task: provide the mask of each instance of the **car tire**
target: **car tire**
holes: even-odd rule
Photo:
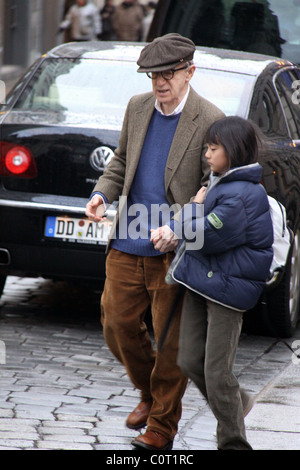
[[[6,281],[6,276],[4,276],[0,275],[0,298],[3,292]]]
[[[272,289],[266,291],[266,303],[270,334],[272,334],[282,338],[292,336],[296,327],[299,317],[300,291],[300,231],[299,228],[295,234],[293,243],[291,247],[283,277],[279,284]]]

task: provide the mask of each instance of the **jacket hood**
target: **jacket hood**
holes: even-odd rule
[[[227,172],[219,177],[219,182],[240,181],[246,181],[254,183],[260,183],[262,175],[262,166],[258,163],[253,163],[253,164],[232,168]]]

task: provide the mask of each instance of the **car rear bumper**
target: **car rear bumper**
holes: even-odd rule
[[[15,199],[5,199],[0,197],[0,275],[37,276],[48,278],[94,280],[104,280],[105,274],[106,245],[101,245],[54,239],[50,239],[45,236],[45,225],[47,216],[62,216],[84,217],[85,206],[64,204],[43,201],[24,201]]]
[[[42,277],[56,279],[76,279],[102,281],[105,279],[105,262],[106,256],[104,250],[94,251],[89,251],[78,249],[67,250],[62,247],[50,247],[17,245],[0,242],[0,275],[13,275],[25,277]],[[1,254],[2,250],[9,255],[5,255]]]

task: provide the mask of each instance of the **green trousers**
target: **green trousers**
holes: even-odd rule
[[[217,420],[217,434],[218,450],[251,450],[251,446],[246,440],[244,420],[244,405],[247,401],[247,393],[239,388],[239,384],[233,373],[233,369],[242,325],[243,314],[210,301],[201,296],[196,294],[191,291],[187,291],[184,299],[181,318],[178,364],[185,375],[193,381],[207,400]]]

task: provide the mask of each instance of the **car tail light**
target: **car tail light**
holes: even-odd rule
[[[0,159],[0,175],[7,176],[16,176],[26,178],[34,178],[37,174],[37,170],[36,166],[35,161],[29,149],[24,146],[15,145],[10,143],[2,142],[0,144],[1,148]]]

